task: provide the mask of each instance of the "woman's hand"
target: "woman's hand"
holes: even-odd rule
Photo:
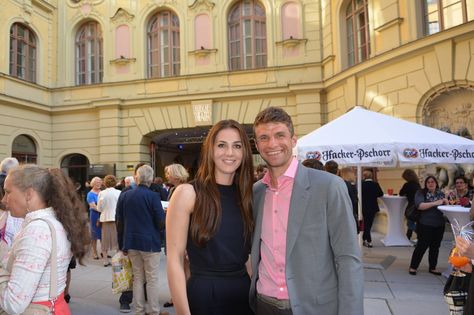
[[[467,240],[466,240],[460,236],[457,236],[456,239],[456,246],[458,250],[461,255],[466,256],[471,259],[474,259],[474,244],[471,242]]]

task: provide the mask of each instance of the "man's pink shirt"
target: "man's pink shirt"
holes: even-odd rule
[[[261,237],[261,260],[259,266],[259,279],[257,283],[257,292],[261,294],[283,300],[289,299],[285,273],[286,242],[288,219],[291,195],[298,164],[297,160],[293,158],[292,162],[284,174],[277,178],[278,187],[271,187],[271,179],[268,171],[263,178],[262,182],[267,185],[263,210],[263,217]]]

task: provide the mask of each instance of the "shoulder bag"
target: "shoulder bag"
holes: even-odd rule
[[[421,215],[421,211],[419,210],[418,209],[414,203],[413,203],[406,208],[405,213],[405,217],[409,220],[416,222],[418,221]]]
[[[50,258],[51,263],[50,284],[49,299],[47,300],[51,303],[51,307],[30,302],[30,303],[23,313],[20,314],[25,315],[50,315],[54,314],[54,305],[58,294],[57,293],[57,246],[55,229],[50,221],[42,218],[38,218],[31,221],[30,223],[36,220],[41,220],[47,223],[51,232],[52,244],[52,248]],[[0,269],[0,285],[6,286],[9,279],[9,276],[13,266],[13,247],[12,249],[12,253],[9,257],[7,266],[7,270]],[[4,310],[0,310],[0,315],[5,315],[7,314]]]

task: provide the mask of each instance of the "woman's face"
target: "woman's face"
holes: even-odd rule
[[[462,192],[463,192],[467,189],[467,185],[464,181],[463,179],[459,178],[458,178],[455,183],[455,187],[457,191]]]
[[[243,147],[239,132],[233,128],[227,128],[219,131],[216,136],[213,148],[213,160],[215,164],[215,170],[216,182],[223,184],[228,183],[228,179],[232,179],[236,171],[241,165],[243,157]]]
[[[5,180],[4,185],[5,194],[2,200],[6,207],[10,212],[13,217],[25,217],[27,208],[27,202],[26,193],[20,190],[13,184],[11,176],[7,176]]]
[[[167,171],[166,173],[165,171],[165,176],[168,182],[175,186],[179,185],[180,182],[179,181],[177,178],[173,177],[169,171]]]
[[[98,180],[95,180],[93,189],[94,188],[96,190],[100,190],[102,185],[102,181],[101,179],[96,179]]]
[[[429,178],[426,182],[426,187],[429,191],[434,192],[436,189],[436,182],[433,178]]]

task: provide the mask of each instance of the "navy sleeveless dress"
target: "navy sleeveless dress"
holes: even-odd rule
[[[250,244],[245,241],[243,223],[238,203],[238,193],[235,185],[228,186],[218,185],[221,196],[222,214],[220,226],[212,239],[202,248],[198,247],[188,235],[187,250],[190,263],[191,275],[187,283],[187,292],[191,315],[241,315],[252,314],[248,303],[249,295],[250,279],[245,268],[245,264],[249,256]]]

